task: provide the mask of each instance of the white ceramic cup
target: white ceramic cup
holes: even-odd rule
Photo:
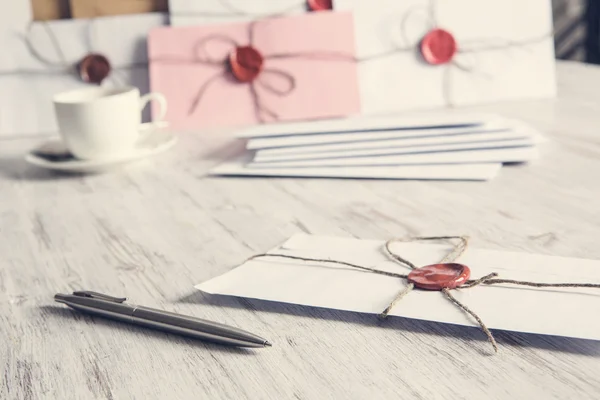
[[[127,156],[132,153],[143,131],[163,120],[167,110],[167,100],[161,93],[151,93],[141,96],[137,87],[127,86],[118,88],[94,87],[74,90],[57,94],[53,100],[59,129],[66,146],[76,158],[87,160],[96,160],[113,159]],[[141,112],[151,100],[157,101],[161,109],[155,121],[145,124],[141,124]]]

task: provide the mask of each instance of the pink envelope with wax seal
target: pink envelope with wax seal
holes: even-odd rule
[[[170,105],[166,119],[177,129],[186,129],[249,125],[268,122],[319,119],[353,115],[360,111],[357,68],[354,49],[353,20],[351,13],[322,12],[288,17],[271,17],[244,23],[187,27],[157,28],[149,34],[150,81],[152,90],[161,92],[166,96]]]

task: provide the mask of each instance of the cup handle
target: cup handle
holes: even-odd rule
[[[157,101],[159,104],[160,110],[157,117],[153,117],[152,122],[140,124],[142,129],[150,127],[160,127],[168,125],[164,119],[166,117],[167,109],[167,100],[165,96],[160,93],[156,92],[151,92],[140,97],[140,113],[150,101]]]

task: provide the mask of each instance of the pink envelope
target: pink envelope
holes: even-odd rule
[[[357,114],[360,109],[357,68],[354,45],[353,20],[351,13],[321,12],[309,14],[278,18],[268,18],[248,23],[158,28],[150,32],[149,41],[150,78],[151,90],[163,93],[168,99],[167,119],[175,129],[187,129],[226,126],[238,126],[269,122],[329,118]],[[253,81],[243,82],[234,76],[235,64],[229,58],[236,47],[250,45],[263,56],[262,69]]]

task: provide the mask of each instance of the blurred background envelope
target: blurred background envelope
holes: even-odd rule
[[[334,13],[324,12],[287,17],[262,19],[251,23],[233,23],[203,26],[161,28],[151,32],[149,40],[151,88],[167,96],[170,105],[167,118],[175,128],[184,129],[248,125],[264,122],[331,118],[357,114],[360,110],[358,87],[357,66],[354,59],[353,20],[351,13]],[[230,54],[241,46],[250,46],[261,54],[261,69],[253,81],[242,82],[233,77],[228,62]]]
[[[556,93],[556,86],[551,2],[547,0],[401,0],[380,0],[376,2],[360,0],[334,0],[334,9],[342,11],[352,10],[355,14],[357,55],[366,61],[360,63],[359,74],[363,112],[367,114],[377,114],[403,110],[437,108],[456,105],[477,104],[516,99],[553,97]],[[448,33],[443,36],[434,33],[440,28]],[[425,57],[427,51],[433,52],[437,57]]]
[[[0,135],[42,134],[55,133],[57,129],[52,101],[54,95],[63,91],[90,86],[75,74],[75,67],[87,54],[96,53],[105,56],[111,64],[112,72],[102,84],[115,86],[130,85],[138,87],[142,93],[147,93],[149,86],[146,36],[150,29],[167,24],[167,15],[160,13],[143,14],[103,17],[88,19],[78,19],[37,22],[22,21],[18,24],[9,25],[0,32],[0,44],[5,43],[11,50],[0,54]],[[28,37],[34,52],[28,49],[26,37]],[[149,111],[145,119],[149,119]]]

